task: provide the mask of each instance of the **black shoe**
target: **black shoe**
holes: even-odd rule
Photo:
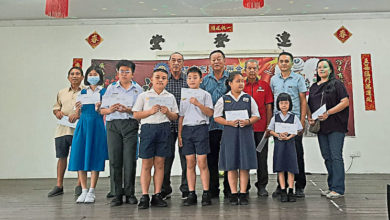
[[[131,196],[126,196],[126,203],[129,204],[137,204],[138,202],[137,198],[133,195],[129,195]]]
[[[173,192],[167,192],[163,191],[160,193],[162,198],[164,199],[162,200],[170,199],[171,197],[171,193]]]
[[[151,201],[151,206],[162,207],[167,207],[167,204],[163,199],[161,195],[161,193],[156,193],[158,194],[153,195]]]
[[[288,200],[287,193],[286,189],[282,189],[280,195],[280,201],[283,202],[287,202]]]
[[[259,187],[257,194],[259,197],[268,197],[269,193],[268,195],[268,192],[265,187]]]
[[[48,197],[52,197],[56,196],[61,195],[65,192],[63,192],[63,187],[59,188],[61,187],[56,186],[48,193]]]
[[[296,198],[293,192],[293,189],[290,188],[287,195],[288,202],[296,202]]]
[[[189,195],[189,192],[187,191],[183,192],[182,193],[182,199],[187,199]]]
[[[298,188],[296,188],[295,193],[295,197],[298,198],[304,198],[305,196],[304,189]]]
[[[211,205],[211,198],[210,193],[206,192],[204,192],[202,196],[202,200],[201,202],[202,206],[206,206]]]
[[[111,207],[120,206],[124,203],[123,202],[122,196],[120,197],[116,197],[111,201],[110,205]]]
[[[231,195],[231,191],[230,190],[228,191],[224,191],[224,198],[229,198]]]
[[[145,209],[149,208],[149,204],[150,198],[148,194],[144,195],[143,194],[141,198],[140,199],[140,203],[139,201],[138,208],[141,209]]]
[[[197,194],[196,196],[195,192],[189,192],[187,198],[184,200],[183,205],[186,206],[196,205],[197,203]]]
[[[276,189],[272,194],[273,199],[274,198],[280,196],[281,192],[281,189],[278,185]]]
[[[229,201],[231,205],[238,205],[239,204],[238,201],[238,193],[232,193],[234,194],[230,194],[230,196]]]
[[[107,193],[106,198],[112,198],[116,196],[114,195],[111,191]]]
[[[82,187],[80,186],[76,186],[75,189],[75,193],[74,191],[75,196],[80,196],[82,192]]]
[[[219,198],[219,191],[209,191],[210,197],[213,198]]]
[[[246,196],[249,196],[245,193],[240,193],[239,196],[239,204],[242,205],[248,205],[248,197]]]

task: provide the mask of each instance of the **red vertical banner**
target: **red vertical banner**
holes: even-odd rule
[[[82,68],[83,58],[73,58],[73,65],[71,66],[76,67]]]
[[[364,95],[365,103],[365,110],[368,111],[372,110],[376,110],[375,105],[374,89],[373,84],[372,71],[371,58],[371,54],[361,54],[363,82]]]

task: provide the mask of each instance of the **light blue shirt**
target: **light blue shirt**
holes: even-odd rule
[[[118,81],[117,81],[108,86],[106,92],[103,97],[102,104],[101,108],[110,108],[109,104],[108,99],[110,99],[114,93],[121,97],[125,97],[131,100],[131,105],[127,106],[128,107],[132,107],[135,103],[138,96],[140,94],[144,91],[143,90],[134,80],[131,85],[127,90],[121,86],[120,82]],[[106,116],[106,121],[110,121],[118,119],[134,119],[133,115],[125,112],[120,112],[116,111]]]
[[[180,109],[179,114],[180,116],[184,116],[183,121],[183,125],[192,126],[205,124],[209,124],[209,117],[202,112],[199,107],[195,106],[195,105],[190,103],[189,99],[185,99],[183,97],[180,103]],[[213,109],[213,105],[211,95],[207,92],[201,89],[197,89],[197,94],[200,97],[196,97],[198,101],[199,102],[203,105],[208,108]]]
[[[225,70],[221,79],[218,80],[216,79],[212,70],[210,70],[210,73],[204,77],[200,87],[201,88],[206,91],[209,92],[212,98],[213,105],[215,105],[219,98],[221,98],[227,92],[227,88],[225,84],[226,80],[228,79],[229,75],[228,71]],[[210,117],[210,121],[209,130],[223,130],[223,125],[221,125],[215,122],[213,117]]]
[[[307,90],[303,76],[302,76],[291,71],[290,75],[285,79],[284,80],[281,74],[282,73],[279,73],[271,78],[271,81],[270,86],[274,95],[275,105],[274,109],[274,113],[278,112],[276,105],[277,98],[280,93],[286,93],[290,95],[292,100],[292,103],[293,107],[291,112],[294,113],[299,119],[301,114],[300,109],[300,98],[299,94],[307,91]]]

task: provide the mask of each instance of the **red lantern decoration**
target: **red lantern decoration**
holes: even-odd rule
[[[255,9],[262,8],[264,5],[264,0],[243,0],[243,4],[244,8]]]
[[[52,17],[59,18],[63,18],[68,17],[68,0],[46,0],[46,5],[45,14]]]

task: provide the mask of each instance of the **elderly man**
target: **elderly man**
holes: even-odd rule
[[[211,94],[213,103],[214,106],[219,98],[223,96],[227,91],[225,83],[229,75],[225,68],[225,54],[220,50],[216,50],[211,52],[209,56],[211,68],[209,74],[205,76],[200,87]],[[215,122],[213,117],[210,117],[209,134],[210,152],[207,157],[207,161],[210,173],[210,193],[212,198],[219,197],[219,177],[218,166],[220,146],[221,137],[222,137],[223,126]],[[224,183],[224,191],[225,197],[229,195],[230,190],[227,178],[225,178]]]
[[[174,52],[170,57],[168,62],[170,70],[170,73],[168,77],[168,83],[165,89],[170,93],[174,95],[178,106],[180,106],[181,92],[181,88],[188,88],[186,80],[186,74],[182,72],[182,70],[184,63],[184,59],[183,55],[178,52]],[[171,183],[170,179],[172,166],[175,154],[175,147],[178,135],[178,120],[171,122],[171,133],[168,142],[171,148],[172,156],[165,158],[164,171],[164,177],[161,194],[163,199],[167,199],[171,197],[172,190]],[[182,172],[180,190],[182,193],[182,199],[187,199],[189,192],[186,175],[186,161],[185,157],[182,153],[182,148],[179,148],[179,153]]]
[[[293,57],[291,53],[285,52],[281,52],[278,57],[278,66],[281,72],[271,78],[271,82],[270,85],[274,95],[274,101],[280,93],[287,93],[291,96],[293,105],[292,112],[299,118],[301,122],[303,127],[305,127],[306,105],[307,107],[306,96],[306,92],[307,90],[304,79],[301,75],[294,73],[291,69],[293,65]],[[306,181],[304,163],[304,152],[303,148],[302,139],[303,130],[295,136],[295,144],[297,155],[298,166],[299,170],[299,174],[295,175],[295,197],[305,197],[304,190],[306,185]],[[275,197],[280,194],[280,187],[279,184],[272,196]]]
[[[68,76],[67,78],[70,83],[70,87],[65,88],[61,90],[57,94],[57,98],[55,103],[53,107],[53,113],[58,120],[62,119],[66,115],[68,118],[69,122],[74,123],[79,117],[74,108],[76,101],[78,95],[82,88],[80,86],[83,79],[83,72],[81,68],[77,67],[72,67],[68,72]],[[72,141],[74,130],[74,128],[63,125],[58,124],[56,130],[55,135],[55,139],[56,157],[58,158],[57,167],[57,183],[55,187],[48,193],[48,197],[51,197],[63,194],[63,180],[65,172],[67,165],[67,159]],[[80,195],[82,190],[80,185],[80,181],[78,179],[78,183],[75,189],[75,195]]]
[[[268,125],[272,117],[272,111],[273,95],[270,87],[268,83],[264,81],[258,79],[259,64],[257,60],[250,59],[245,62],[245,71],[247,78],[245,85],[244,92],[245,92],[253,97],[258,107],[260,115],[260,120],[256,122],[253,126],[255,142],[256,146],[259,144],[264,135],[269,135],[265,133],[265,132]],[[268,148],[268,144],[267,142],[261,152],[257,152],[257,160],[258,164],[257,175],[257,181],[255,184],[258,190],[257,194],[261,197],[265,197],[268,196],[268,192],[266,189],[268,182],[268,168],[267,164]]]

